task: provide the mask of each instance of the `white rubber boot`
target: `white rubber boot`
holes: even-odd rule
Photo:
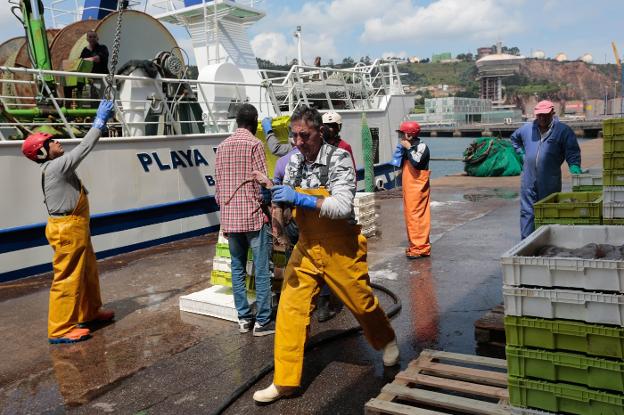
[[[399,350],[396,338],[389,342],[383,349],[383,362],[385,366],[392,366],[396,365],[399,361]]]
[[[256,391],[253,395],[254,402],[263,403],[270,403],[275,401],[283,397],[291,394],[294,388],[285,388],[279,387],[272,383],[267,388],[260,390]]]

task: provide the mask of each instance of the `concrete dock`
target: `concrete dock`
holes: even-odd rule
[[[71,413],[168,414],[209,413],[226,400],[230,393],[273,359],[273,336],[254,338],[251,334],[239,335],[237,324],[178,311],[178,297],[210,286],[209,278],[215,249],[216,233],[115,257],[100,262],[101,286],[105,307],[116,310],[116,321],[97,330],[91,340],[73,345],[49,346],[46,337],[49,274],[0,285],[0,351],[0,414]],[[369,263],[371,279],[397,293],[403,302],[402,312],[391,322],[397,331],[403,368],[425,348],[475,354],[474,321],[489,309],[502,302],[499,256],[519,241],[519,178],[475,178],[449,175],[432,181],[432,257],[411,261],[404,257],[406,242],[400,189],[378,193],[380,236],[369,240]],[[335,341],[307,353],[301,394],[261,408],[251,401],[252,391],[270,384],[272,374],[262,379],[227,410],[226,414],[344,414],[363,413],[364,402],[378,394],[382,386],[393,378],[400,368],[384,369],[380,353],[373,350],[359,334]],[[313,318],[311,338],[318,338],[356,325],[355,320],[345,309],[334,320],[320,325]],[[602,139],[582,143],[583,169],[602,165]],[[389,297],[379,292],[380,301],[387,309],[392,304]],[[564,189],[570,186],[569,174],[564,174]]]

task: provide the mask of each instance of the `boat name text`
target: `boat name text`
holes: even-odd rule
[[[142,167],[145,172],[150,172],[150,166],[157,166],[160,171],[182,168],[193,167],[198,167],[202,165],[208,166],[208,162],[198,149],[189,149],[184,151],[180,150],[171,150],[169,154],[170,165],[165,162],[169,160],[161,161],[160,157],[156,152],[148,153],[137,153],[138,159]]]

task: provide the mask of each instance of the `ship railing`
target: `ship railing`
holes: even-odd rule
[[[149,6],[157,11],[161,13],[165,13],[178,11],[184,8],[188,7],[186,3],[190,3],[183,0],[158,0],[150,2]],[[240,5],[254,9],[262,6],[265,2],[265,0],[236,0],[236,4]],[[196,3],[197,5],[202,4],[217,4],[222,2],[222,0],[201,0]]]
[[[160,125],[175,134],[182,134],[184,124],[201,124],[207,133],[226,133],[235,130],[235,116],[230,109],[243,102],[247,102],[257,107],[260,112],[271,113],[274,108],[265,84],[216,81],[201,81],[189,79],[165,78],[155,78],[133,75],[115,75],[115,81],[139,81],[144,85],[150,85],[150,95],[143,97],[133,94],[122,98],[116,89],[116,121],[112,121],[108,124],[119,129],[111,129],[111,135],[121,130],[121,136],[133,136],[132,131],[138,127]],[[91,85],[100,84],[99,91],[103,91],[106,84],[106,74],[100,74],[10,67],[0,66],[0,139],[6,139],[3,129],[11,128],[27,132],[38,126],[46,125],[63,128],[70,138],[75,138],[72,127],[89,126],[100,100],[99,95],[91,94]],[[43,98],[38,92],[38,88],[46,84],[41,81],[50,74],[54,77],[59,92],[72,93],[72,96],[60,97],[49,93]],[[177,115],[177,110],[180,105],[189,103],[200,105],[202,120],[181,119]],[[80,96],[73,96],[74,91],[79,92],[77,87],[68,89],[67,85],[69,77],[86,79]],[[220,94],[211,94],[210,90],[218,87],[230,87],[231,96],[224,98],[209,98]],[[256,88],[261,90],[259,94],[259,102],[252,102],[244,95],[245,88]],[[146,117],[127,119],[129,114],[142,114]],[[155,119],[148,119],[148,113],[154,115]],[[165,91],[176,91],[166,95]]]
[[[393,94],[400,95],[404,94],[399,72],[396,62],[391,61],[376,60],[368,65],[361,62],[352,68],[341,68],[321,67],[302,65],[293,65],[289,71],[265,69],[261,69],[261,74],[269,89],[269,95],[274,102],[274,106],[292,111],[299,105],[313,105],[322,109],[370,109],[379,108],[383,101],[381,98]]]

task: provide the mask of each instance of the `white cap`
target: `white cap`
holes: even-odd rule
[[[328,111],[322,115],[322,120],[323,124],[327,124],[336,123],[341,125],[342,123],[342,117],[337,112],[333,111]]]

